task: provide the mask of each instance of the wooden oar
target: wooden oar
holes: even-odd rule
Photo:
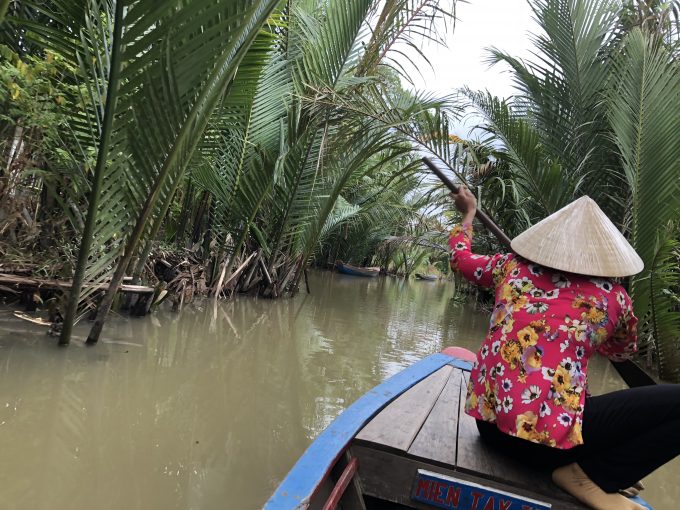
[[[627,360],[620,362],[611,362],[626,384],[630,387],[634,387],[650,385],[655,385],[656,382],[647,372],[632,361]],[[511,240],[495,223],[488,215],[478,208],[476,213],[476,217],[496,236],[501,243],[510,249]],[[427,158],[423,157],[422,160],[439,179],[454,193],[458,193],[458,187],[453,184],[442,171],[438,168]]]
[[[487,214],[478,207],[476,212],[476,216],[487,228],[490,231],[494,234],[501,243],[509,249],[511,249],[511,240],[496,224]],[[459,188],[450,181],[444,173],[440,170],[427,158],[423,156],[422,160],[430,169],[442,182],[446,186],[454,193],[458,193]]]

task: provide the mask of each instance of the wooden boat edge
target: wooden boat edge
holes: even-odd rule
[[[373,417],[403,393],[442,367],[448,365],[465,370],[470,370],[471,363],[440,353],[426,357],[392,376],[363,395],[338,416],[310,445],[293,467],[264,506],[264,510],[278,510],[305,509],[307,505],[334,465],[356,435]]]

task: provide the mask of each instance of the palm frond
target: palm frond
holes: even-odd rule
[[[664,309],[656,309],[653,300],[658,298],[651,285],[653,281],[651,277],[659,249],[657,240],[661,231],[669,221],[676,220],[680,214],[680,148],[669,140],[674,140],[680,128],[680,99],[677,93],[680,87],[680,79],[676,71],[676,66],[665,47],[652,37],[639,29],[635,29],[624,39],[622,50],[614,62],[615,70],[612,89],[607,98],[613,135],[630,191],[631,236],[632,244],[645,263],[646,270],[632,280],[631,291],[637,313],[644,318],[664,313]],[[655,338],[658,343],[674,341],[667,338]]]
[[[643,338],[651,336],[658,359],[659,373],[663,379],[673,382],[680,382],[680,299],[677,294],[680,290],[680,242],[678,238],[680,231],[678,223],[670,223],[660,230],[655,247],[654,257],[649,273],[650,305],[650,315],[645,317],[646,321],[642,324],[641,331]]]
[[[410,74],[402,62],[408,62],[417,71],[419,66],[414,63],[411,54],[415,55],[430,66],[432,66],[422,48],[422,41],[431,41],[442,45],[446,45],[445,36],[447,24],[455,24],[456,0],[391,0],[384,3],[372,27],[372,33],[356,73],[363,76],[374,73],[379,65],[388,66],[407,81],[411,81]]]
[[[608,187],[623,185],[611,155],[611,145],[606,135],[606,120],[601,97],[607,85],[609,66],[606,49],[614,38],[619,4],[613,0],[600,1],[582,0],[532,0],[530,4],[541,32],[532,36],[534,60],[521,61],[497,49],[490,49],[490,63],[503,62],[510,66],[520,95],[514,105],[523,109],[527,120],[540,136],[547,159],[560,163],[568,173],[578,173],[585,178],[589,193],[597,195]],[[604,204],[608,212],[619,217],[621,209],[615,204]]]
[[[561,208],[575,198],[584,178],[577,169],[570,173],[564,167],[560,160],[551,159],[546,152],[540,132],[533,127],[521,113],[517,114],[508,102],[494,97],[487,93],[483,93],[467,91],[466,94],[477,109],[483,114],[488,123],[483,128],[499,138],[508,154],[516,178],[516,182],[522,189],[522,195],[530,198],[537,206],[531,207],[530,202],[523,204],[531,216],[533,221],[537,221]]]

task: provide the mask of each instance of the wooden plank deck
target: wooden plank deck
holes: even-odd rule
[[[359,471],[363,488],[369,495],[386,499],[414,508],[428,508],[410,499],[410,490],[417,469],[425,469],[483,484],[549,503],[556,509],[576,510],[586,508],[554,485],[550,479],[550,474],[534,470],[494,450],[482,442],[474,419],[463,412],[469,372],[449,366],[444,366],[406,392],[388,406],[362,429],[352,444],[351,453],[359,458]],[[391,477],[402,481],[389,487],[379,482],[383,477],[369,475],[376,472],[391,472]],[[362,472],[370,476],[361,476]]]
[[[357,438],[368,440],[403,451],[407,450],[415,439],[425,421],[431,413],[432,409],[438,400],[454,368],[448,365],[441,368],[429,376],[423,381],[407,391],[399,397],[367,424],[357,436]],[[415,401],[418,405],[414,406]]]

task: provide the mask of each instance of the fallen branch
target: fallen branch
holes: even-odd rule
[[[221,284],[221,281],[224,277],[226,270],[226,265],[224,268],[214,295],[216,299],[219,296],[224,288],[228,286],[231,282],[235,280],[247,266],[254,257],[256,256],[257,252],[253,252],[231,275],[224,284]]]
[[[259,258],[259,263],[266,279],[269,285],[272,285],[272,280],[270,275],[262,258]]]

